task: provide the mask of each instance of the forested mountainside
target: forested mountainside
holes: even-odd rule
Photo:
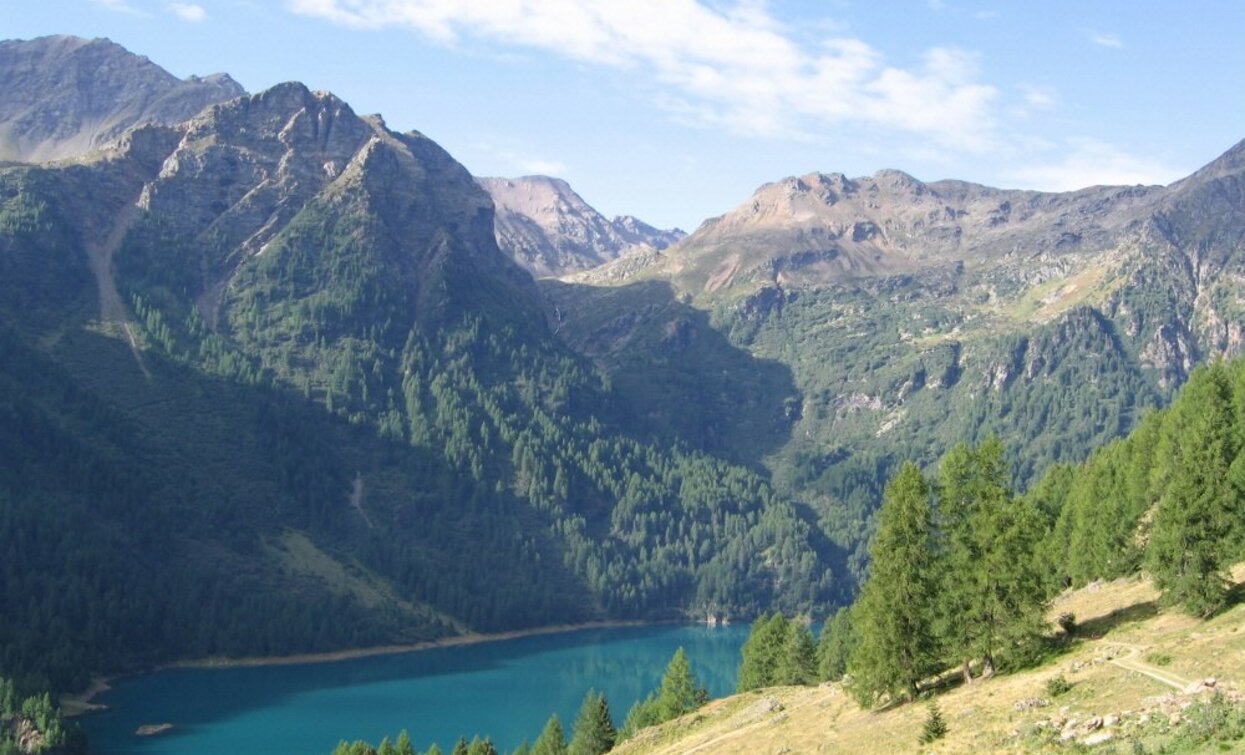
[[[670,250],[619,261],[543,285],[561,315],[559,335],[603,366],[654,437],[673,437],[771,471],[776,489],[815,506],[828,533],[862,560],[870,513],[880,500],[883,483],[905,458],[929,465],[957,441],[977,442],[994,433],[1004,441],[1021,488],[1051,463],[1073,461],[1135,426],[1145,408],[1163,405],[1195,365],[1213,356],[1240,353],[1245,313],[1241,306],[1245,269],[1245,147],[1243,142],[1190,177],[1167,187],[1098,187],[1062,194],[999,190],[951,180],[927,184],[893,170],[865,178],[812,174],[763,186],[747,203],[701,227]],[[735,369],[742,351],[783,381]]]
[[[773,493],[763,475],[679,444],[641,442],[626,432],[628,411],[600,371],[556,340],[533,280],[497,250],[490,198],[450,156],[419,133],[397,134],[326,93],[286,84],[210,107],[184,125],[139,127],[112,147],[66,166],[26,165],[0,169],[0,413],[0,443],[6,451],[0,486],[4,559],[0,583],[7,618],[0,630],[0,665],[24,687],[80,685],[92,671],[131,668],[174,657],[284,653],[588,619],[752,613],[770,605],[817,611],[844,596],[830,564],[837,557],[804,508]]]
[[[206,107],[187,120],[151,116],[110,144],[68,162],[0,167],[0,442],[10,462],[0,467],[0,536],[14,557],[0,566],[0,595],[17,619],[0,626],[0,670],[24,688],[80,685],[92,670],[131,668],[179,656],[285,653],[586,619],[754,614],[765,609],[820,614],[853,596],[884,482],[905,458],[930,465],[955,443],[1000,436],[1023,487],[1054,462],[1076,461],[1135,426],[1146,407],[1163,405],[1197,362],[1240,350],[1245,144],[1172,187],[1097,187],[1063,195],[1006,191],[948,181],[926,184],[891,170],[863,180],[815,174],[762,187],[753,199],[664,251],[643,224],[610,220],[648,245],[592,270],[538,284],[500,249],[493,201],[459,163],[420,133],[398,134],[332,95],[289,82],[247,97],[218,80]],[[94,112],[131,113],[150,88],[136,87]],[[47,50],[87,48],[53,37]]]

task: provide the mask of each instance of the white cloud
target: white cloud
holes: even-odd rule
[[[1034,164],[1012,172],[1011,177],[1024,187],[1050,191],[1068,191],[1098,185],[1168,184],[1182,177],[1183,172],[1152,158],[1131,154],[1103,141],[1087,138],[1073,138],[1057,149],[1063,150],[1063,156],[1052,162]]]
[[[1114,48],[1123,48],[1123,42],[1119,35],[1114,33],[1094,32],[1088,34],[1090,41],[1097,45]]]
[[[944,48],[929,49],[918,68],[888,66],[881,53],[859,39],[841,36],[820,39],[820,44],[801,43],[808,31],[787,29],[756,0],[721,9],[692,0],[336,0],[286,0],[290,10],[353,28],[405,27],[448,45],[469,39],[540,50],[588,64],[627,69],[643,75],[656,88],[655,101],[671,109],[677,119],[751,135],[792,137],[844,123],[923,136],[943,145],[976,150],[991,140],[995,88],[978,82],[975,57],[962,51]]]
[[[474,149],[489,161],[496,168],[506,175],[524,174],[529,175],[565,176],[568,172],[568,166],[564,163],[536,153],[529,146],[508,136],[502,143],[488,142],[479,142],[474,145]]]
[[[516,163],[522,173],[555,176],[564,175],[567,171],[567,167],[564,163],[554,160],[549,160],[537,157],[530,157],[517,159]]]
[[[147,16],[148,14],[141,10],[131,5],[125,0],[91,0],[94,5],[109,11],[138,16]]]
[[[203,21],[208,17],[205,9],[200,5],[176,2],[168,4],[167,8],[170,12],[181,20],[190,23],[198,23]]]
[[[1057,104],[1058,100],[1055,90],[1049,87],[1044,86],[1024,85],[1021,89],[1025,104],[1029,107],[1037,109],[1044,109],[1052,107]]]

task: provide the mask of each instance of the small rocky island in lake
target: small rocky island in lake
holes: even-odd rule
[[[138,727],[134,733],[139,736],[149,737],[159,735],[168,732],[174,728],[174,724],[168,722],[157,724],[146,724]]]

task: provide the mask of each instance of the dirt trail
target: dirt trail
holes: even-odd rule
[[[105,323],[115,323],[122,329],[138,364],[146,378],[151,379],[151,375],[143,361],[137,335],[124,302],[117,289],[113,257],[131,227],[140,215],[140,209],[136,203],[129,203],[122,209],[109,233],[103,240],[87,239],[84,243],[90,267],[97,283],[100,306],[100,320]]]
[[[686,750],[681,751],[683,755],[704,751],[708,748],[713,748],[725,741],[737,738],[759,728],[774,725],[775,716],[786,716],[793,712],[825,700],[824,696],[817,698],[808,700],[796,706],[779,708],[771,711],[759,712],[757,719],[723,734],[714,737]],[[759,701],[755,705],[759,706],[764,701]]]
[[[1191,681],[1167,671],[1154,666],[1139,659],[1140,653],[1148,648],[1128,643],[1110,642],[1106,645],[1128,649],[1128,654],[1123,657],[1110,659],[1110,663],[1125,669],[1139,673],[1181,691],[1190,686]]]

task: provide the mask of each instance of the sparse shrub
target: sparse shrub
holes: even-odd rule
[[[1233,747],[1232,743],[1239,743],[1245,736],[1245,706],[1231,703],[1222,693],[1217,692],[1207,700],[1199,700],[1185,710],[1185,720],[1175,744],[1193,751],[1205,748],[1209,743],[1218,742],[1220,751],[1231,751]]]
[[[937,705],[936,701],[930,701],[928,708],[928,713],[923,726],[919,741],[922,744],[929,744],[945,736],[948,730],[947,725]]]
[[[1074,635],[1078,626],[1075,614],[1071,612],[1062,612],[1057,618],[1057,624],[1067,638]]]
[[[1146,656],[1146,660],[1153,665],[1164,667],[1169,665],[1173,659],[1171,655],[1166,653],[1152,653]]]
[[[1072,686],[1062,674],[1049,678],[1046,684],[1046,691],[1049,696],[1054,697],[1062,695],[1069,691]]]

